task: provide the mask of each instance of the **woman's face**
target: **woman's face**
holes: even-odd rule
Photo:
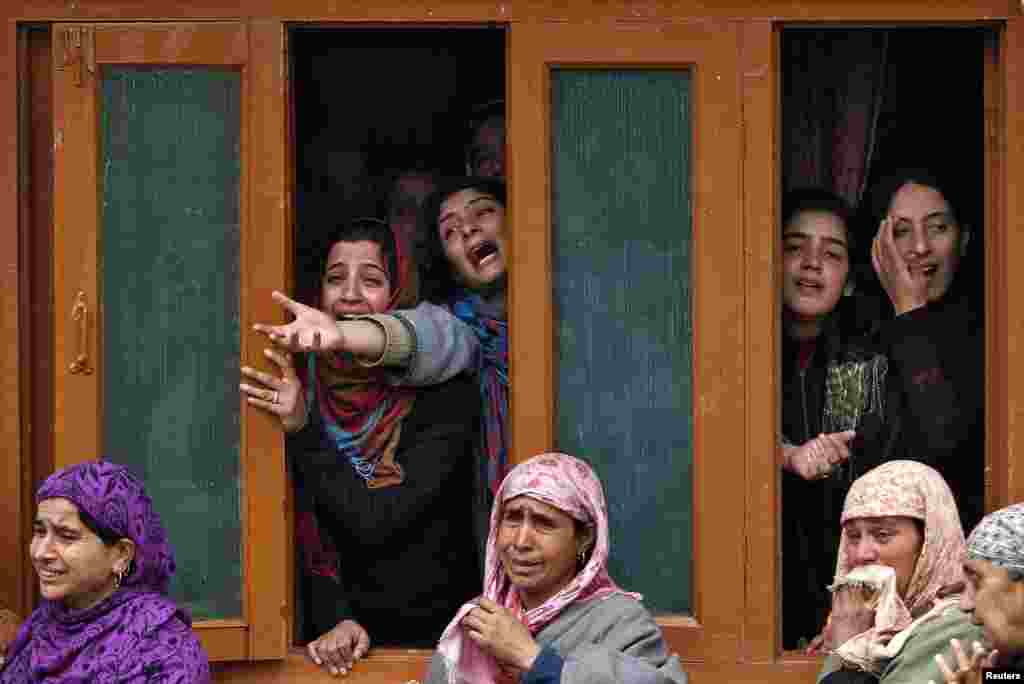
[[[323,310],[339,318],[345,315],[354,314],[380,313],[387,310],[391,297],[391,283],[380,246],[375,242],[365,240],[354,242],[336,242],[329,252],[322,284],[321,303]]]
[[[448,196],[440,206],[438,224],[439,237],[447,259],[452,266],[458,280],[468,288],[476,291],[485,290],[500,284],[506,273],[507,246],[504,229],[505,209],[492,195],[469,188]]]
[[[836,307],[847,281],[849,270],[847,231],[844,222],[832,212],[816,211],[799,211],[784,229],[783,237],[784,251],[784,273],[783,294],[785,307],[790,315],[802,321],[812,322],[821,320]]]
[[[969,559],[964,564],[966,586],[960,600],[960,608],[970,615],[973,623],[982,627],[988,645],[1005,655],[1024,652],[1024,581],[1012,581],[1007,569],[982,559]]]
[[[843,526],[846,542],[847,565],[851,568],[874,564],[892,567],[895,571],[898,592],[903,598],[911,580],[923,542],[923,538],[918,520],[905,516],[855,518],[847,521]]]
[[[503,505],[497,538],[498,554],[505,571],[518,591],[525,606],[529,609],[540,605],[567,585],[577,572],[577,554],[592,544],[592,528],[587,528],[586,538],[578,538],[574,518],[555,507],[522,494],[508,501]]]
[[[889,207],[889,215],[893,223],[893,238],[898,250],[908,267],[912,278],[927,280],[928,301],[939,300],[950,287],[958,268],[961,256],[969,237],[969,232],[960,228],[956,222],[950,205],[939,191],[931,187],[910,182],[905,184],[894,194]]]
[[[45,599],[62,602],[74,611],[89,608],[114,592],[114,573],[127,567],[131,557],[126,557],[123,545],[119,542],[109,547],[81,521],[76,504],[64,498],[50,498],[39,503],[33,526],[33,536],[30,546],[30,557],[39,578],[40,592]]]

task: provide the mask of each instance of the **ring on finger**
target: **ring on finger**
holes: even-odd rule
[[[272,396],[271,403],[276,404],[280,403],[279,400],[279,391],[274,390]]]

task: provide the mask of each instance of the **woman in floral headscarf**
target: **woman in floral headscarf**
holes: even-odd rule
[[[966,545],[954,497],[944,479],[933,468],[917,462],[897,460],[878,466],[854,482],[847,496],[841,519],[842,526],[831,616],[824,632],[825,646],[831,654],[818,681],[830,684],[870,682],[922,682],[942,678],[934,656],[945,651],[951,637],[969,643],[979,638],[979,630],[957,606],[964,581],[962,563]]]
[[[500,486],[491,518],[483,596],[461,607],[441,637],[428,677],[429,684],[488,684],[510,676],[523,675],[523,682],[588,682],[597,681],[666,683],[687,681],[677,658],[668,653],[661,631],[636,594],[624,591],[613,582],[606,570],[609,547],[607,511],[601,484],[588,464],[565,454],[549,453],[537,456],[514,468]]]
[[[185,684],[210,682],[207,656],[190,628],[190,619],[166,594],[176,564],[165,531],[141,482],[122,466],[100,461],[69,467],[50,476],[39,489],[30,553],[39,581],[43,602],[21,627],[0,674],[1,684],[44,683],[49,684],[170,682]]]

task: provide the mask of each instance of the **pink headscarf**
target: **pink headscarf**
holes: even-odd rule
[[[483,596],[512,611],[527,627],[532,635],[536,635],[569,605],[577,601],[599,600],[621,593],[640,601],[641,595],[624,591],[614,583],[607,573],[609,545],[607,509],[601,483],[589,465],[574,457],[559,453],[546,453],[534,457],[511,470],[499,487],[491,515],[489,536],[487,542]],[[497,536],[505,502],[521,495],[525,495],[555,507],[579,521],[596,527],[596,541],[588,562],[566,586],[540,606],[525,610],[500,561],[497,545]],[[470,684],[493,684],[498,673],[497,661],[465,636],[461,623],[466,614],[476,607],[477,601],[472,601],[462,606],[441,637],[438,650],[447,665],[448,681]]]
[[[850,639],[837,650],[840,656],[871,671],[877,671],[887,658],[894,657],[917,625],[935,616],[957,598],[939,599],[940,590],[963,581],[962,561],[966,546],[956,503],[948,485],[937,471],[919,462],[898,460],[888,462],[870,471],[854,482],[847,496],[840,522],[869,517],[907,516],[924,522],[924,540],[904,597],[897,594],[894,580],[884,591],[876,611],[875,624],[871,629]],[[837,582],[852,569],[847,561],[847,537],[844,529],[840,540],[836,576]]]

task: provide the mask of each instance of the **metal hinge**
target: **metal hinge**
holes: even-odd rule
[[[74,26],[63,29],[61,38],[62,42],[62,57],[59,65],[59,69],[72,69],[74,74],[74,85],[81,86],[85,83],[85,74],[95,75],[96,66],[93,28],[84,26]]]

